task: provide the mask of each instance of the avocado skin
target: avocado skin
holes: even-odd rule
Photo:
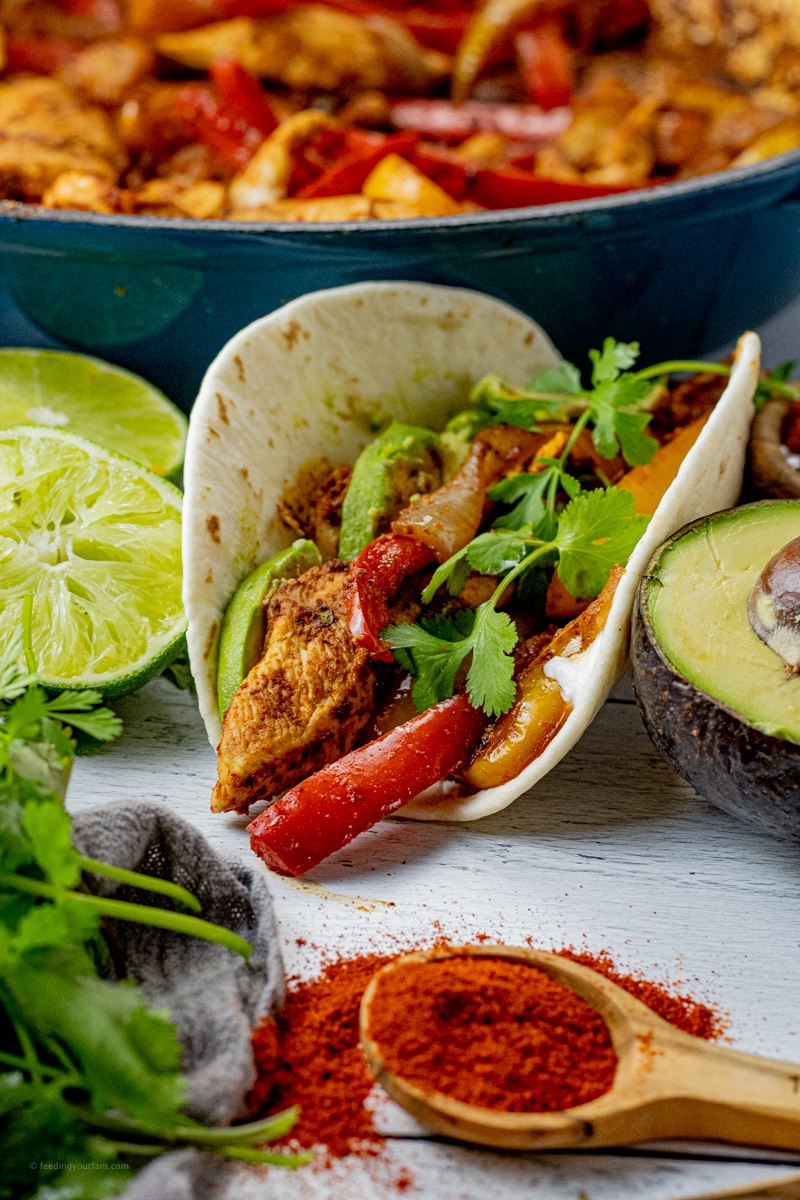
[[[641,599],[648,576],[646,572],[639,588],[634,617],[631,652],[634,692],[649,736],[677,772],[704,797],[728,813],[775,837],[800,839],[800,745],[760,732],[688,681],[662,656]]]

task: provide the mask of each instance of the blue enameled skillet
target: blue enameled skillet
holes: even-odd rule
[[[308,291],[369,279],[412,279],[481,289],[516,305],[537,319],[564,353],[579,360],[606,335],[642,342],[642,363],[710,350],[765,320],[800,292],[800,199],[800,150],[758,164],[670,185],[581,202],[424,220],[336,224],[247,223],[98,215],[0,203],[0,250],[6,281],[17,305],[53,342],[91,351],[145,374],[188,409],[207,365],[230,336],[251,320]]]

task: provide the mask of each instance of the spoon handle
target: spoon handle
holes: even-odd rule
[[[649,1101],[641,1112],[656,1137],[678,1137],[715,1140],[790,1150],[800,1150],[800,1065],[758,1057],[703,1043],[683,1035],[658,1039],[665,1052],[654,1072],[657,1079],[657,1088],[648,1087]]]

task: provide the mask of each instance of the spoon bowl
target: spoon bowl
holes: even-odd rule
[[[666,1139],[695,1139],[800,1151],[800,1066],[740,1053],[709,1043],[678,1030],[600,973],[552,953],[500,945],[467,946],[412,953],[394,960],[374,976],[361,999],[360,1041],[369,1069],[393,1101],[439,1134],[495,1148],[538,1150],[608,1147]],[[572,990],[598,1012],[607,1025],[618,1062],[613,1085],[605,1094],[583,1105],[555,1113],[515,1113],[476,1107],[436,1091],[427,1092],[388,1070],[370,1030],[370,1018],[379,982],[387,973],[407,965],[470,956],[502,959],[535,967]]]

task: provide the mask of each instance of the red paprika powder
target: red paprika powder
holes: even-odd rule
[[[373,975],[388,962],[419,947],[407,945],[385,955],[371,954],[339,959],[325,966],[315,979],[291,983],[283,1010],[276,1022],[266,1021],[254,1035],[254,1049],[258,1079],[248,1099],[253,1119],[298,1103],[303,1111],[290,1137],[303,1147],[326,1145],[331,1158],[354,1153],[377,1154],[381,1141],[363,1104],[374,1084],[358,1045],[359,1007],[362,994]],[[665,986],[619,972],[608,954],[593,955],[568,949],[557,952],[598,971],[647,1004],[664,1019],[687,1032],[708,1039],[722,1032],[722,1021],[712,1009],[687,996],[675,996]],[[613,1061],[609,1081],[594,1094],[602,1094],[613,1080]],[[414,1011],[412,1002],[405,1005],[406,1018]],[[476,1103],[474,1087],[470,1094]]]
[[[533,966],[498,958],[464,957],[405,964],[381,976],[370,1008],[370,1031],[388,1069],[425,1092],[438,1091],[463,1102],[505,1112],[553,1112],[583,1104],[605,1093],[613,1083],[617,1060],[607,1026],[600,1015],[569,988]]]

